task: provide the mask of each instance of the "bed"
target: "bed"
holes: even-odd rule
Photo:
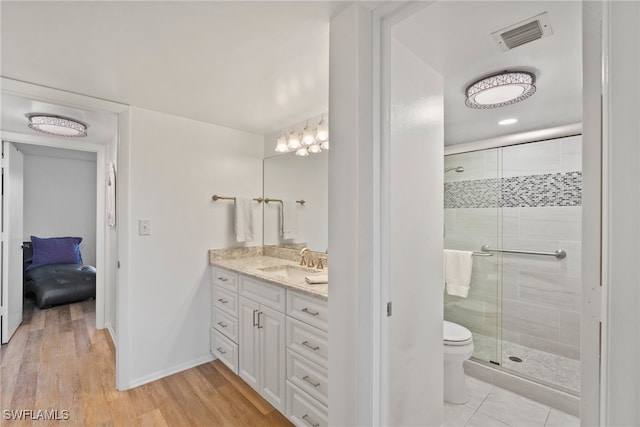
[[[96,269],[92,266],[83,264],[79,246],[83,238],[75,237],[43,238],[31,236],[31,241],[23,243],[24,279],[24,295],[28,297],[35,297],[36,305],[42,309],[96,297]]]

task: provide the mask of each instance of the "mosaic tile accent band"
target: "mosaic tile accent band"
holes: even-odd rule
[[[444,209],[452,208],[533,207],[570,206],[582,206],[582,172],[573,172],[535,175],[514,177],[448,182],[444,184]]]

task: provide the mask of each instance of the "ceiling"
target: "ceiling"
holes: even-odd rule
[[[444,1],[432,4],[397,26],[394,31],[394,37],[443,76],[445,89],[445,145],[481,140],[499,136],[582,122],[582,58],[581,1]],[[465,89],[476,80],[496,72],[515,69],[533,72],[536,76],[536,93],[526,100],[509,106],[485,110],[472,109],[465,106]],[[503,52],[493,40],[491,33],[547,11],[554,35]],[[518,123],[507,126],[498,126],[498,120],[517,117]]]
[[[150,1],[67,1],[6,1],[1,2],[2,55],[1,68],[2,76],[264,135],[272,134],[328,110],[329,21],[351,2],[333,1],[245,2],[193,1],[160,2]],[[447,145],[567,124],[581,122],[581,2],[571,1],[442,1],[431,4],[394,27],[394,37],[444,76],[445,90],[445,141]],[[464,105],[464,90],[474,80],[503,69],[524,69],[537,74],[537,93],[521,103],[490,110],[471,110]],[[490,33],[546,11],[549,15],[553,35],[502,53]],[[34,105],[15,97],[3,96],[2,122],[24,128],[24,115],[36,108],[58,110],[59,106]],[[100,139],[100,130],[110,120],[83,117],[90,124],[89,137]],[[497,126],[499,119],[518,117],[517,125]]]
[[[259,134],[269,134],[328,110],[329,21],[349,3],[334,1],[304,2],[134,1],[125,2],[69,1],[1,1],[2,50],[1,74],[5,77],[78,93]]]

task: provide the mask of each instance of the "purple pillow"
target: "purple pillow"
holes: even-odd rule
[[[27,270],[47,265],[56,264],[83,264],[79,246],[83,238],[77,237],[41,238],[35,236],[31,236],[33,251],[33,261]]]

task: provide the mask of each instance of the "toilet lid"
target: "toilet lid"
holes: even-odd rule
[[[472,335],[470,331],[465,327],[455,323],[447,321],[444,321],[443,326],[443,335],[444,341],[451,342],[464,342],[468,341],[472,339]]]

